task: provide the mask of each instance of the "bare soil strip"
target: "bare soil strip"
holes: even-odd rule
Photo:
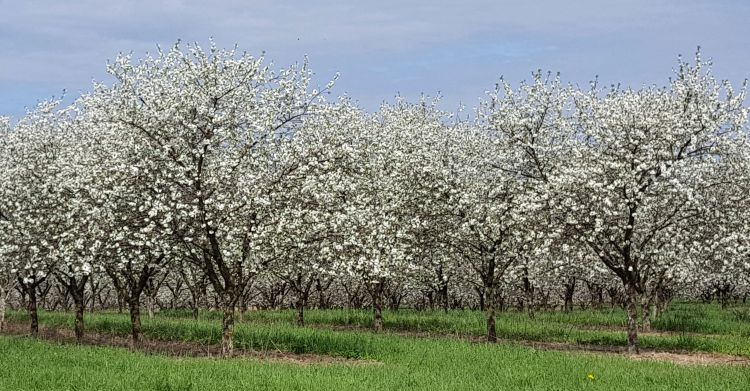
[[[383,364],[373,360],[362,360],[315,354],[299,354],[281,351],[261,351],[235,348],[233,358],[246,358],[301,365],[322,364],[377,365]],[[152,340],[143,340],[143,346],[139,351],[146,354],[163,355],[180,358],[192,357],[215,358],[220,358],[221,347],[217,344],[208,345],[195,342]],[[131,349],[131,339],[109,334],[99,333],[87,330],[81,344],[91,346],[126,348]],[[40,324],[39,339],[55,342],[61,344],[76,344],[75,337],[73,331],[66,328],[48,327]],[[6,323],[5,328],[0,335],[13,336],[29,336],[28,323]]]
[[[546,342],[514,341],[508,341],[506,342],[520,344],[542,350],[550,350],[582,352],[586,353],[623,356],[636,361],[665,361],[680,365],[692,366],[729,365],[750,366],[750,358],[741,356],[735,356],[717,353],[681,351],[661,351],[649,349],[641,349],[640,354],[634,355],[627,353],[627,348],[623,346],[597,345],[581,345],[565,343]]]

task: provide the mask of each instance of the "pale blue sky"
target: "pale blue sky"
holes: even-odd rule
[[[212,35],[220,46],[238,46],[254,54],[263,51],[278,65],[289,65],[307,55],[321,85],[338,71],[342,74],[333,94],[351,96],[369,110],[398,93],[410,98],[441,92],[445,109],[453,109],[462,101],[469,109],[503,76],[513,83],[527,78],[535,68],[560,72],[565,81],[585,84],[598,74],[601,81],[635,86],[666,83],[679,53],[691,57],[699,44],[705,57],[714,58],[716,76],[738,82],[750,76],[750,1],[730,0],[680,0],[454,1],[222,1],[200,2],[184,1],[0,1],[0,114],[19,115],[39,100],[59,95],[64,88],[72,98],[89,89],[93,79],[106,81],[105,63],[119,52],[133,52],[138,56],[155,49],[156,45],[169,46],[177,40],[205,42]]]

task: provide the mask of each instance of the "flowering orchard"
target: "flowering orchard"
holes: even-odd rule
[[[531,81],[515,86],[503,81],[487,95],[473,114],[442,112],[435,100],[395,101],[370,114],[346,99],[326,100],[335,82],[314,89],[307,64],[278,69],[259,58],[233,50],[178,45],[139,60],[122,55],[107,67],[115,82],[97,85],[66,108],[58,101],[44,102],[17,121],[0,120],[0,315],[8,305],[28,310],[32,335],[38,333],[37,309],[75,310],[75,337],[83,338],[85,308],[129,310],[134,348],[142,344],[140,310],[144,305],[150,317],[160,308],[215,309],[222,312],[222,353],[232,354],[235,316],[251,308],[297,308],[297,323],[303,326],[305,308],[373,308],[374,329],[383,329],[382,308],[471,308],[486,311],[488,341],[497,340],[495,318],[513,306],[533,316],[540,309],[617,306],[626,308],[629,352],[638,352],[638,336],[674,297],[719,301],[744,300],[750,292],[750,164],[744,86],[738,90],[711,75],[711,64],[696,56],[694,62],[679,61],[667,86],[632,89],[569,86],[553,74],[534,73]]]

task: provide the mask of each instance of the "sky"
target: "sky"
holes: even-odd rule
[[[679,54],[691,59],[699,45],[703,57],[713,59],[715,76],[738,83],[750,76],[750,0],[572,0],[498,1],[483,0],[445,1],[434,0],[324,1],[215,1],[205,2],[169,0],[133,1],[36,1],[0,0],[0,115],[20,116],[37,102],[63,95],[71,99],[91,89],[92,81],[111,82],[106,73],[106,62],[121,52],[140,57],[161,47],[169,47],[178,40],[206,44],[211,36],[221,48],[237,45],[243,51],[265,55],[278,67],[291,65],[307,56],[317,84],[322,86],[337,73],[341,74],[332,94],[348,96],[370,111],[399,95],[414,100],[422,94],[443,96],[441,106],[450,111],[463,104],[470,109],[502,78],[514,84],[529,78],[536,69],[560,73],[564,81],[584,86],[597,76],[601,83],[634,86],[667,84]]]

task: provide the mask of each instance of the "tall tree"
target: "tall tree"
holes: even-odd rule
[[[743,105],[745,91],[735,92],[728,83],[714,80],[709,63],[703,62],[698,55],[694,64],[681,61],[674,77],[667,88],[648,87],[637,90],[613,88],[602,97],[598,87],[576,96],[578,136],[578,146],[571,156],[573,160],[555,180],[555,184],[565,196],[561,204],[567,228],[580,246],[595,256],[621,280],[627,296],[628,330],[628,350],[633,353],[638,353],[637,318],[639,295],[645,294],[647,286],[670,268],[688,261],[690,254],[686,249],[705,220],[707,189],[715,189],[726,184],[728,180],[714,170],[722,163],[722,156],[745,125],[746,111]]]
[[[99,124],[110,128],[133,143],[135,149],[145,150],[154,165],[148,173],[153,202],[165,207],[176,238],[187,248],[186,257],[202,269],[220,299],[223,312],[222,354],[232,354],[235,307],[262,264],[263,257],[256,253],[255,233],[266,223],[270,187],[285,178],[294,167],[286,163],[281,147],[288,141],[301,117],[307,114],[310,104],[321,92],[308,90],[310,74],[305,64],[276,72],[264,64],[264,59],[231,50],[220,49],[212,44],[208,51],[191,44],[184,51],[180,44],[135,63],[127,56],[121,56],[109,66],[109,72],[118,81],[112,86],[99,85],[89,99],[88,109]]]

